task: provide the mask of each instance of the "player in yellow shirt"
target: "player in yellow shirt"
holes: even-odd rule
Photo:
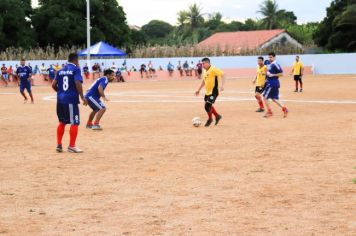
[[[266,79],[267,71],[267,67],[268,66],[264,65],[264,58],[262,57],[258,57],[257,73],[255,79],[251,82],[256,85],[255,92],[255,97],[259,105],[259,109],[256,110],[256,112],[264,112],[264,106],[263,102],[262,93],[263,93]]]
[[[304,66],[302,62],[300,60],[299,56],[296,56],[296,60],[293,65],[292,72],[291,70],[291,75],[294,75],[294,77],[296,88],[294,92],[298,92],[298,83],[300,84],[300,89],[299,91],[302,92],[303,90],[303,85],[302,78],[304,71]]]
[[[224,90],[225,78],[223,71],[215,67],[211,66],[209,58],[202,58],[202,65],[204,70],[202,77],[203,79],[201,85],[195,93],[197,97],[199,94],[201,89],[205,86],[206,91],[204,99],[205,103],[205,109],[209,117],[204,127],[209,127],[213,121],[212,115],[216,116],[215,117],[215,125],[218,124],[222,117],[220,114],[218,114],[213,104],[214,104],[219,94],[219,92]]]

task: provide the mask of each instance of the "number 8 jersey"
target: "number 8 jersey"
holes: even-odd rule
[[[76,88],[76,86],[75,81],[79,81],[83,84],[83,77],[82,79],[80,68],[76,66],[76,65],[72,63],[68,63],[60,70],[58,72],[55,78],[57,82],[58,86],[57,97],[57,103],[66,104],[79,104],[79,94]]]

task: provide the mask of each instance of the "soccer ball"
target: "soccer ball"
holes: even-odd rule
[[[201,125],[201,121],[200,117],[195,117],[192,119],[192,123],[194,127],[199,127]]]

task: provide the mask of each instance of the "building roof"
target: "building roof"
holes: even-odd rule
[[[250,31],[224,32],[216,33],[210,37],[199,43],[198,46],[215,48],[219,45],[223,51],[226,47],[232,48],[236,51],[241,51],[241,49],[256,49],[280,34],[287,31],[280,29],[276,30],[268,30]]]

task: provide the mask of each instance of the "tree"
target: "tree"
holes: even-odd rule
[[[331,4],[327,9],[327,15],[324,19],[320,24],[317,30],[314,35],[314,39],[316,43],[320,46],[325,47],[330,50],[337,51],[355,51],[356,49],[356,11],[356,0],[334,0]]]
[[[54,45],[56,47],[67,45],[84,45],[86,42],[86,0],[67,0],[64,5],[62,0],[39,0],[40,7],[34,11],[32,19],[34,27],[38,33],[38,42],[40,46]],[[122,8],[118,4],[116,0],[91,0],[91,31],[92,41],[95,42],[103,40],[116,46],[122,46],[130,43],[130,39],[129,37],[130,31],[127,25],[125,15]]]
[[[274,0],[264,0],[264,1],[260,6],[260,10],[257,12],[260,13],[265,17],[262,20],[263,24],[266,29],[276,29],[278,26],[278,20],[277,22],[278,16],[278,5],[276,1]]]
[[[222,14],[218,12],[217,12],[210,15],[208,21],[205,22],[205,27],[209,28],[209,29],[214,31],[226,24],[222,21]]]
[[[19,47],[28,48],[35,45],[35,31],[31,27],[30,18],[32,11],[31,5],[29,0],[1,0],[0,3],[0,50],[3,50],[9,47]]]
[[[199,27],[204,23],[204,19],[201,12],[203,10],[196,4],[192,4],[194,5],[189,6],[189,11],[186,13],[188,13],[187,18],[188,18],[191,29],[195,29]]]
[[[143,26],[142,25],[142,30],[145,35],[150,38],[163,38],[165,37],[172,32],[173,28],[173,26],[166,22],[158,20],[152,20],[147,24]]]

